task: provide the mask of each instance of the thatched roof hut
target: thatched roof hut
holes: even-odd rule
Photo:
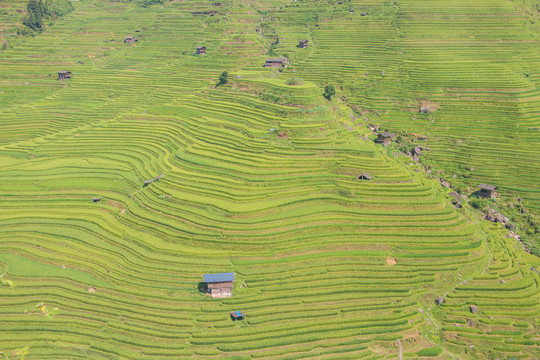
[[[496,191],[497,187],[492,185],[483,184],[479,184],[478,187],[480,188],[479,195],[482,197],[490,198],[494,198],[497,196],[497,192]]]
[[[373,178],[373,177],[366,173],[363,173],[357,176],[358,181],[359,180],[372,180]]]
[[[66,80],[71,78],[71,74],[73,74],[69,71],[58,71],[58,80]]]

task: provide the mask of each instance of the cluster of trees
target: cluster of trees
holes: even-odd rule
[[[164,0],[143,0],[142,2],[142,6],[146,8],[147,7],[149,7],[155,4],[160,4],[164,3]]]
[[[61,17],[70,12],[74,9],[73,6],[69,0],[29,0],[27,7],[28,16],[23,20],[23,24],[27,27],[38,32],[43,30],[44,22],[50,20],[54,21],[57,17]]]

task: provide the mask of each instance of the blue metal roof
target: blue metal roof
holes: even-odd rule
[[[231,272],[229,273],[205,274],[203,276],[205,284],[206,283],[223,282],[234,281],[234,273]]]

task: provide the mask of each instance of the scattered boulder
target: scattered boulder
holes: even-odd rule
[[[430,110],[428,106],[423,106],[421,107],[420,107],[418,111],[419,113],[423,113],[426,114],[430,112]]]
[[[442,297],[438,297],[435,301],[438,306],[439,304],[439,306],[443,304],[444,302],[444,298]]]
[[[416,155],[419,156],[422,154],[422,149],[420,147],[416,146],[415,146],[413,150]]]
[[[501,213],[497,213],[495,214],[496,222],[502,223],[506,223],[505,219],[506,219]]]
[[[499,279],[499,283],[504,284],[505,284],[505,280],[501,279]]]
[[[472,320],[470,319],[468,319],[467,322],[468,326],[472,327],[473,325],[474,327],[474,324]]]
[[[470,305],[469,308],[470,312],[475,314],[478,313],[478,307],[474,305]]]

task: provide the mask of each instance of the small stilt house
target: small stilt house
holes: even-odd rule
[[[71,78],[71,72],[69,71],[58,71],[58,80],[63,81],[61,80],[66,80]]]
[[[204,283],[206,283],[207,293],[209,293],[211,297],[216,298],[231,297],[234,279],[234,273],[230,272],[231,273],[203,274]]]
[[[289,63],[287,59],[283,58],[270,58],[266,59],[266,62],[263,67],[269,68],[270,67],[276,67],[280,68],[281,67],[285,67]]]
[[[206,54],[206,47],[204,46],[197,46],[196,49],[196,53],[199,54]]]
[[[299,40],[299,44],[298,47],[301,48],[306,48],[308,45],[308,40]]]
[[[134,43],[135,40],[133,36],[127,36],[124,41],[124,43]]]
[[[395,134],[391,133],[385,131],[385,132],[380,133],[379,132],[378,137],[375,141],[376,142],[385,145],[389,145],[394,137],[395,137]]]
[[[243,320],[245,316],[245,314],[241,311],[234,311],[230,313],[231,319],[235,320],[233,321],[239,320]]]
[[[494,198],[497,196],[497,192],[496,191],[497,187],[492,185],[480,184],[478,185],[479,189],[480,187],[479,196],[487,198]]]

